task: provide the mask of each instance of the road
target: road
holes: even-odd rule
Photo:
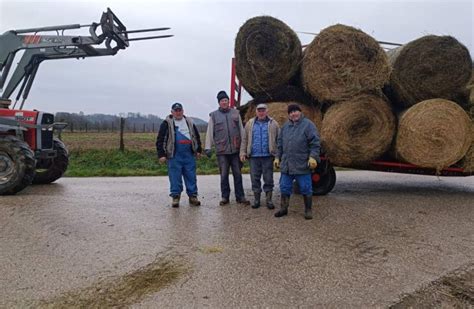
[[[264,207],[257,210],[233,203],[219,207],[219,176],[198,176],[198,184],[203,205],[199,207],[189,207],[186,198],[179,209],[170,208],[167,177],[93,178],[64,178],[52,185],[32,186],[15,196],[0,197],[0,307],[82,307],[129,306],[136,308],[194,307],[386,307],[399,303],[405,298],[454,271],[463,272],[473,283],[474,239],[474,177],[445,178],[360,171],[340,171],[335,189],[327,196],[314,198],[314,220],[303,219],[303,204],[301,196],[292,196],[289,216],[275,219],[272,212]],[[252,199],[249,176],[244,174],[244,185],[248,198]]]

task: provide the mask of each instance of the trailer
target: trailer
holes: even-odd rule
[[[355,167],[350,167],[353,169],[397,173],[450,177],[464,177],[474,175],[474,171],[468,171],[459,166],[455,165],[445,168],[439,171],[431,168],[425,168],[408,163],[399,161],[395,161],[391,158],[387,156],[374,160],[363,166]],[[336,172],[335,167],[331,162],[330,158],[326,156],[323,149],[320,157],[321,162],[312,173],[312,181],[313,195],[325,195],[332,191],[336,183]],[[242,93],[244,90],[241,83],[236,76],[235,62],[235,58],[232,58],[231,66],[230,105],[233,109],[241,107]]]

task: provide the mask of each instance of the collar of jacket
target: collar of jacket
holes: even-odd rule
[[[171,114],[170,114],[165,118],[168,120],[174,119],[173,115]],[[186,116],[183,115],[183,119],[186,119]]]
[[[226,109],[222,109],[220,106],[218,109],[220,112],[227,113],[232,109],[230,108]]]
[[[267,115],[265,119],[264,118],[263,122],[269,122],[274,119],[272,118],[271,117]],[[258,116],[257,118],[256,116],[254,121],[259,121]]]
[[[301,115],[298,121],[295,122],[290,119],[289,120],[289,121],[291,125],[295,125],[295,126],[302,122],[302,121],[305,117],[302,115]]]

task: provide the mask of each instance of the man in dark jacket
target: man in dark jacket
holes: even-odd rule
[[[238,110],[230,108],[229,103],[229,98],[225,91],[220,91],[217,96],[219,107],[217,111],[211,112],[206,136],[205,151],[207,156],[211,157],[211,148],[213,144],[215,145],[218,163],[220,171],[221,189],[222,200],[220,202],[221,206],[229,204],[230,195],[229,174],[229,170],[231,167],[234,180],[235,197],[237,202],[246,205],[250,205],[250,201],[246,200],[243,188],[241,169],[241,163],[239,158],[239,154],[242,136],[244,135],[244,131],[242,121]]]
[[[305,219],[312,219],[312,188],[311,171],[317,167],[317,163],[320,159],[320,140],[318,131],[314,123],[302,115],[300,106],[296,104],[289,104],[288,109],[289,120],[284,124],[280,132],[277,143],[278,145],[278,154],[274,161],[274,166],[281,169],[280,187],[281,195],[281,209],[274,216],[281,217],[288,214],[289,201],[293,186],[293,181],[297,181],[300,191],[304,198],[305,214]]]
[[[184,178],[186,188],[186,192],[189,197],[189,204],[195,206],[199,206],[200,202],[197,197],[198,194],[197,189],[196,166],[195,156],[200,157],[202,150],[200,136],[196,126],[193,123],[191,118],[185,117],[183,107],[181,103],[174,103],[171,108],[171,113],[161,124],[156,143],[157,150],[160,163],[168,162],[168,173],[170,184],[170,195],[172,198],[172,207],[179,207],[180,197],[183,187],[182,179]]]

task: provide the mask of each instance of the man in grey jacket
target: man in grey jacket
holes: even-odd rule
[[[281,195],[281,209],[275,215],[275,217],[281,217],[288,214],[289,201],[293,186],[293,181],[297,181],[300,191],[304,198],[305,214],[305,219],[312,219],[312,189],[311,170],[315,169],[320,159],[320,140],[318,131],[314,123],[302,115],[300,106],[296,104],[289,104],[288,109],[289,120],[284,124],[280,132],[278,140],[278,154],[274,161],[274,166],[281,169],[280,187]]]
[[[274,209],[272,198],[272,194],[274,185],[273,176],[273,160],[277,153],[277,142],[279,126],[276,120],[268,116],[268,109],[266,104],[258,104],[256,108],[256,117],[251,118],[246,124],[241,146],[240,151],[240,158],[243,163],[250,157],[250,175],[255,199],[252,208],[256,209],[260,207],[260,199],[262,190],[261,179],[263,174],[264,183],[263,187],[266,197],[266,205],[268,209]]]
[[[229,103],[229,98],[225,91],[220,91],[217,96],[219,107],[216,111],[210,113],[210,118],[208,124],[205,146],[205,153],[209,158],[211,155],[211,146],[215,145],[218,163],[220,171],[220,182],[222,199],[220,203],[221,206],[229,204],[230,195],[229,174],[229,170],[231,167],[233,176],[236,202],[249,206],[250,202],[246,200],[243,188],[241,169],[241,163],[239,159],[239,154],[241,143],[241,139],[244,133],[242,121],[238,110],[230,108]]]

